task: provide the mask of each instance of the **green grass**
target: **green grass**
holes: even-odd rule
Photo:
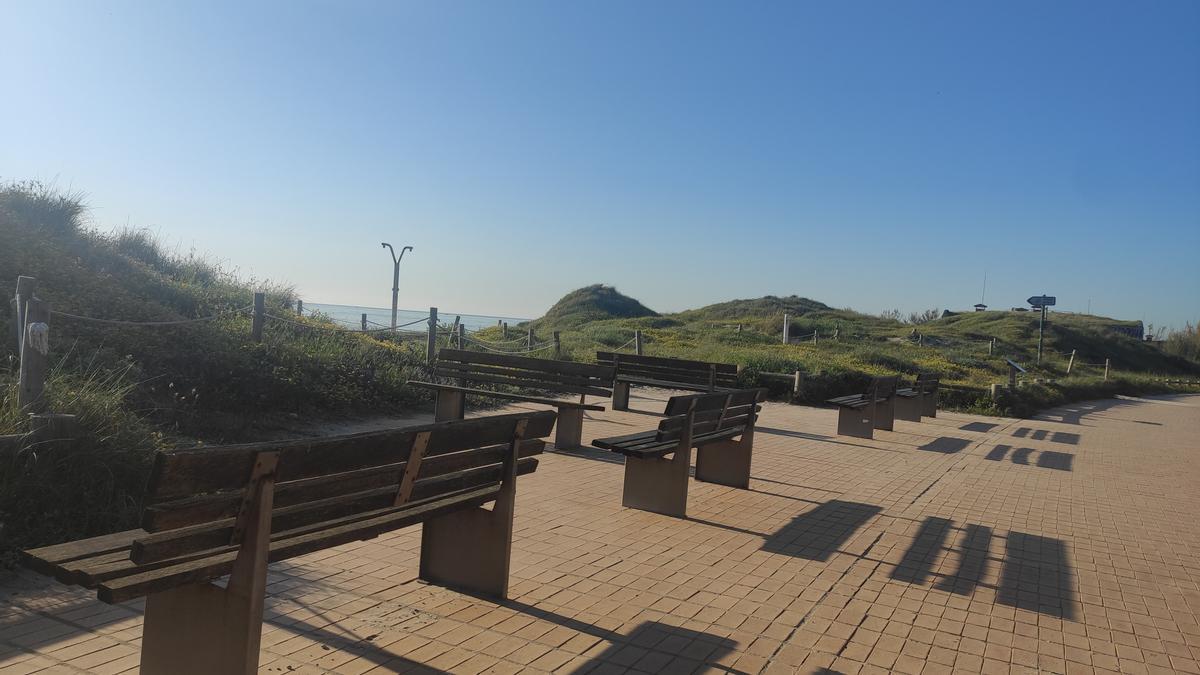
[[[593,286],[572,292],[547,315],[530,323],[540,343],[559,329],[564,360],[594,361],[596,351],[626,348],[636,329],[642,331],[645,354],[733,363],[742,366],[742,383],[748,386],[765,386],[782,395],[788,383],[759,373],[803,373],[799,402],[820,404],[830,397],[860,391],[871,375],[900,375],[910,378],[920,372],[939,372],[947,386],[942,397],[947,405],[992,414],[1026,413],[1041,401],[1056,397],[1030,395],[1028,405],[1014,399],[998,405],[990,402],[989,385],[1008,381],[1007,357],[1029,369],[1026,379],[1061,380],[1069,384],[1046,384],[1066,397],[1085,394],[1078,382],[1096,382],[1098,395],[1120,385],[1102,383],[1104,359],[1111,358],[1110,380],[1139,393],[1155,386],[1143,377],[1148,374],[1199,374],[1200,364],[1108,329],[1133,323],[1089,315],[1052,313],[1049,318],[1042,364],[1036,367],[1037,315],[1031,312],[974,312],[954,315],[916,325],[828,306],[799,296],[736,300],[672,314],[657,314],[647,309],[636,316],[608,315],[606,308],[615,305],[645,307],[633,299],[617,303],[610,288]],[[792,337],[819,332],[817,343],[783,345],[781,341],[784,313],[790,316]],[[1072,348],[1077,352],[1070,379],[1066,372]],[[500,339],[496,328],[481,332],[483,339]],[[996,340],[995,352],[989,355],[989,342]],[[914,329],[923,337],[918,345]]]
[[[86,443],[80,452],[66,453],[35,447],[14,458],[0,457],[0,549],[44,544],[133,526],[152,451],[171,445],[244,441],[294,433],[296,419],[316,420],[353,414],[396,414],[428,398],[427,392],[407,387],[404,381],[425,376],[424,346],[387,337],[315,330],[333,324],[317,316],[294,320],[300,325],[268,320],[261,344],[251,341],[249,316],[231,313],[209,322],[167,327],[111,326],[52,316],[50,360],[54,371],[45,388],[50,411],[77,414]],[[37,295],[60,312],[127,321],[164,321],[202,317],[250,306],[255,289],[267,291],[267,312],[288,317],[294,298],[290,287],[260,280],[242,279],[197,254],[169,252],[144,231],[122,230],[108,235],[87,227],[87,211],[77,198],[36,184],[0,185],[0,295],[13,297],[17,274],[37,278]],[[0,312],[0,434],[25,433],[29,421],[16,407],[17,358],[11,311]]]

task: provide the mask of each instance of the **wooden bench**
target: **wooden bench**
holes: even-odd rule
[[[603,405],[586,404],[586,396],[612,397],[613,368],[600,365],[451,349],[441,349],[433,371],[435,376],[456,379],[458,384],[410,381],[409,385],[436,390],[435,419],[440,421],[463,419],[465,412],[465,398],[467,394],[555,406],[559,412],[554,445],[561,448],[574,448],[582,446],[582,426],[584,411],[604,411]],[[536,394],[497,391],[470,387],[469,382],[508,386]],[[579,402],[547,397],[544,392],[579,395]]]
[[[873,429],[890,430],[894,429],[896,391],[898,378],[894,376],[873,378],[867,390],[863,393],[829,399],[828,402],[839,407],[837,434],[869,439],[873,438]]]
[[[612,385],[614,410],[629,410],[630,387],[635,384],[656,387],[691,391],[712,392],[737,388],[738,370],[737,365],[609,352],[596,352],[597,363],[614,368],[615,374]]]
[[[25,551],[21,562],[64,583],[97,589],[100,601],[112,604],[146,596],[141,659],[143,674],[249,674],[257,672],[268,564],[422,523],[420,578],[502,598],[507,596],[516,476],[533,472],[556,417],[553,411],[512,414],[345,436],[159,452],[155,458],[139,529]],[[226,585],[211,583],[230,574]]]
[[[920,422],[922,417],[936,417],[937,398],[939,389],[939,376],[925,373],[920,373],[917,377],[912,387],[898,388],[896,393],[895,418],[903,420]]]
[[[696,479],[745,489],[749,487],[754,429],[760,402],[765,398],[766,389],[750,389],[710,394],[675,396],[668,401],[665,413],[656,430],[594,440],[592,445],[625,455],[625,471],[622,504],[628,507],[682,517],[686,515],[687,491],[692,448],[697,448]]]

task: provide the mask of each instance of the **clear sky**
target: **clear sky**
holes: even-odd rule
[[[0,180],[43,179],[87,193],[97,227],[148,226],[173,244],[210,253],[246,274],[293,282],[307,301],[388,306],[392,263],[379,241],[416,246],[402,266],[400,306],[536,317],[563,293],[588,283],[606,282],[664,312],[739,297],[794,293],[863,311],[966,308],[979,300],[986,269],[988,305],[1007,308],[1041,292],[1058,295],[1060,307],[1178,326],[1200,316],[1200,2],[869,2],[781,3],[649,2],[63,3],[0,1]]]

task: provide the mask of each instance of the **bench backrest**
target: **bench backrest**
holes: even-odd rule
[[[730,388],[737,385],[738,369],[737,365],[661,357],[641,356],[632,354],[605,352],[597,352],[596,357],[599,364],[615,367],[617,375],[622,374],[693,385],[711,385],[722,388]]]
[[[896,392],[899,378],[896,376],[888,376],[884,377],[877,377],[873,378],[867,393],[869,396],[873,393],[876,399],[885,399],[893,397]]]
[[[552,410],[477,418],[350,435],[205,448],[162,451],[156,454],[143,512],[142,527],[151,534],[134,542],[130,557],[136,563],[149,563],[239,544],[245,523],[239,517],[262,470],[274,470],[272,533],[318,530],[330,523],[347,524],[357,519],[500,483],[504,476],[532,473],[557,416]],[[506,472],[515,461],[515,474]]]
[[[666,417],[660,421],[655,440],[664,441],[679,439],[687,426],[688,412],[692,413],[691,434],[692,438],[708,433],[736,428],[744,430],[753,428],[761,407],[759,403],[765,399],[767,389],[759,388],[707,394],[676,396],[669,399],[665,411]]]
[[[940,376],[928,373],[921,373],[917,375],[914,387],[916,389],[926,396],[933,395],[937,395],[940,382]]]
[[[452,349],[441,349],[434,369],[435,375],[467,381],[576,394],[611,397],[614,369],[610,366]]]

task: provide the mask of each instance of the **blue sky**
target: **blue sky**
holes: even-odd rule
[[[293,282],[307,301],[385,306],[390,303],[390,261],[378,241],[416,246],[402,266],[400,306],[534,317],[571,288],[603,281],[665,312],[733,298],[794,293],[868,312],[968,307],[979,300],[985,269],[988,305],[1007,308],[1041,292],[1058,295],[1060,307],[1178,326],[1200,314],[1200,3],[1186,2],[490,3],[5,3],[0,31],[0,180],[41,179],[87,193],[97,227],[149,226],[174,246],[206,252],[247,274]]]

